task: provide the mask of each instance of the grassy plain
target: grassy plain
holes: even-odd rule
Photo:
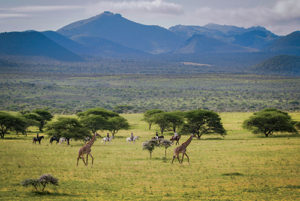
[[[55,144],[51,145],[46,137],[40,146],[32,144],[33,133],[27,137],[23,136],[7,135],[5,140],[0,140],[0,200],[299,200],[300,194],[300,137],[296,135],[280,134],[268,138],[251,134],[241,128],[241,123],[252,113],[221,113],[221,117],[228,134],[224,139],[219,136],[206,136],[201,140],[193,140],[187,150],[190,157],[190,165],[185,160],[183,164],[171,163],[172,153],[175,145],[168,149],[166,158],[164,158],[164,149],[158,148],[154,149],[152,161],[149,157],[149,153],[142,149],[141,143],[154,135],[156,127],[152,131],[147,130],[147,125],[141,121],[142,114],[124,114],[132,126],[131,130],[118,133],[116,138],[111,143],[103,144],[99,138],[93,146],[92,153],[95,158],[93,166],[84,167],[82,162],[76,168],[76,157],[82,142],[71,141],[71,146]],[[36,178],[45,173],[49,173],[59,179],[59,187],[51,187],[46,189],[51,193],[39,194],[34,193],[31,188],[25,188],[20,185],[21,181],[27,178]],[[125,142],[132,130],[135,135],[141,136],[140,140],[134,144]],[[293,119],[300,121],[300,113],[291,113]],[[182,142],[189,136],[183,136]]]

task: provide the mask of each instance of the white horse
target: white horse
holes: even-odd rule
[[[109,137],[105,137],[102,139],[103,143],[109,142],[114,138],[111,137],[107,138]]]
[[[59,140],[59,144],[61,144],[65,142],[66,140],[66,138],[65,137],[61,137]]]
[[[129,142],[134,142],[139,139],[139,136],[134,136],[132,140],[130,137],[126,138],[126,141]]]
[[[92,139],[89,137],[85,137],[84,140],[85,144],[86,143]]]

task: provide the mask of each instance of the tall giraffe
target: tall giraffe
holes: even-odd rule
[[[79,149],[79,152],[77,160],[77,167],[78,165],[79,159],[81,158],[86,166],[88,165],[88,156],[89,154],[92,159],[92,166],[93,164],[94,159],[93,156],[91,154],[91,147],[96,139],[96,136],[100,136],[99,134],[95,133],[91,140],[84,145],[84,146]],[[86,154],[86,162],[84,159],[84,154]]]
[[[191,142],[194,136],[194,134],[192,134],[189,139],[185,142],[181,144],[181,145],[174,149],[174,153],[172,162],[172,164],[176,156],[180,164],[181,162],[182,164],[183,160],[185,154],[188,159],[188,163],[189,162],[189,158],[187,154],[186,153],[186,149],[187,147]],[[181,152],[182,154],[182,159],[180,162],[179,155]]]

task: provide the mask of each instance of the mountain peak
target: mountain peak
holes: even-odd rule
[[[79,37],[99,37],[130,48],[140,50],[145,52],[152,53],[156,54],[170,51],[179,45],[182,39],[176,35],[172,32],[164,28],[157,26],[153,26],[140,24],[129,20],[123,17],[119,14],[115,14],[109,11],[105,11],[99,15],[83,20],[75,22],[61,28],[57,32],[65,36],[75,40]]]
[[[109,11],[104,11],[104,12],[96,16],[95,17],[95,18],[104,17],[115,17],[122,18],[122,15],[118,13],[113,13]]]

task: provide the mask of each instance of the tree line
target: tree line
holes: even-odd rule
[[[149,126],[149,131],[154,123],[159,127],[161,135],[168,130],[175,132],[173,133],[178,132],[182,134],[186,134],[191,133],[196,134],[200,138],[204,134],[209,134],[213,133],[222,135],[222,136],[226,135],[226,131],[223,126],[221,120],[220,116],[215,112],[207,110],[197,109],[199,110],[194,110],[183,112],[179,111],[167,112],[157,109],[145,111],[143,120],[147,122]]]
[[[76,140],[82,140],[88,137],[91,137],[91,134],[95,134],[99,130],[106,130],[112,133],[113,138],[117,132],[122,129],[129,129],[129,124],[127,120],[123,117],[121,117],[118,113],[103,109],[104,108],[93,108],[85,111],[77,113],[77,117],[58,117],[55,121],[50,121],[53,119],[53,115],[48,111],[44,109],[38,109],[31,111],[20,113],[15,115],[5,112],[0,112],[0,132],[1,138],[4,138],[4,135],[9,133],[9,131],[14,131],[18,134],[20,132],[25,135],[29,127],[34,126],[38,127],[39,131],[43,131],[44,127],[46,130],[46,132],[49,136],[58,138],[63,137],[67,139],[72,138]]]
[[[200,140],[200,137],[204,134],[219,134],[223,136],[226,135],[226,131],[223,126],[221,120],[220,116],[216,113],[212,111],[206,110],[201,109],[184,112],[179,111],[167,112],[157,109],[145,111],[143,120],[147,122],[150,130],[153,124],[155,124],[159,127],[161,134],[168,130],[174,131],[174,133],[178,131],[181,134],[196,134]],[[263,134],[267,137],[277,132],[298,133],[297,129],[300,129],[300,122],[294,121],[292,120],[291,116],[287,113],[274,108],[267,108],[255,113],[243,122],[243,128],[248,130],[255,134]]]
[[[53,115],[45,109],[37,109],[30,111],[26,111],[21,113],[13,114],[6,112],[0,112],[0,137],[3,139],[5,135],[12,131],[26,135],[29,128],[33,126],[37,127],[42,132],[44,128],[49,136],[58,138],[63,137],[67,139],[83,140],[100,130],[110,131],[113,137],[122,129],[129,129],[130,126],[127,120],[116,112],[107,110],[102,108],[94,108],[81,112],[77,113],[75,117],[59,117],[53,121]],[[218,134],[225,136],[226,132],[221,121],[220,115],[213,111],[200,109],[182,112],[180,111],[165,112],[159,109],[153,109],[145,112],[143,120],[148,123],[149,131],[154,124],[158,126],[162,135],[167,131],[177,132],[180,134],[195,134],[200,139],[203,134]],[[281,132],[298,133],[296,129],[300,129],[300,122],[293,121],[288,113],[272,108],[267,108],[255,113],[243,122],[243,128],[250,130],[253,134],[263,134],[267,137],[277,132]]]

